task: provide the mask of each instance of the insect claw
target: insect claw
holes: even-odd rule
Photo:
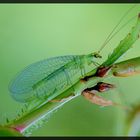
[[[115,85],[102,82],[100,82],[97,84],[98,88],[99,93],[100,92],[104,92],[109,90],[115,88]]]
[[[100,83],[96,83],[98,84],[93,87],[85,89],[85,91],[88,91],[93,92],[91,91],[98,92],[104,92],[109,90],[115,88],[115,85],[107,83],[102,82],[98,82]]]
[[[102,66],[98,68],[96,73],[95,76],[102,77],[104,77],[107,73],[112,67],[113,66],[109,66],[105,67],[106,66]]]

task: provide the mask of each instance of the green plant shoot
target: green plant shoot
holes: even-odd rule
[[[140,57],[124,61],[119,63],[115,63],[126,51],[130,49],[135,42],[139,38],[140,26],[140,14],[136,23],[128,34],[119,44],[114,50],[107,60],[102,63],[102,64],[97,66],[96,60],[95,53],[91,53],[86,55],[75,55],[55,57],[40,61],[30,65],[20,72],[10,84],[9,89],[13,98],[20,102],[26,103],[27,112],[20,117],[17,117],[15,120],[11,121],[5,126],[11,128],[25,135],[29,135],[32,130],[39,127],[43,125],[51,114],[67,102],[80,95],[82,95],[87,99],[93,103],[103,106],[114,105],[118,105],[112,101],[106,100],[101,97],[96,95],[96,93],[103,92],[110,89],[114,88],[113,84],[104,83],[103,80],[110,77],[115,76],[119,76],[123,77],[126,76],[130,76],[134,74],[140,73]],[[100,57],[100,55],[96,52],[96,56]]]

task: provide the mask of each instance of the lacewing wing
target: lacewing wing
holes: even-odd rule
[[[28,66],[16,76],[10,84],[9,89],[13,98],[21,102],[27,102],[36,99],[36,98],[41,99],[51,99],[55,97],[73,85],[73,84],[86,75],[87,71],[88,72],[95,67],[92,62],[93,57],[92,54],[88,54],[90,55],[72,55],[56,57],[51,58],[40,61],[32,64]]]

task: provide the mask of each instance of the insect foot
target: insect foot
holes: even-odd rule
[[[87,81],[91,78],[95,76],[98,77],[102,77],[106,76],[108,72],[113,66],[107,66],[109,67],[101,66],[97,69],[97,70],[95,74],[88,76],[85,77],[81,79],[82,82],[86,82]]]
[[[108,67],[102,66],[101,66],[97,69],[97,73],[96,71],[95,76],[100,77],[105,77],[103,76],[107,75],[108,71],[110,70],[112,66],[106,66]]]
[[[104,92],[114,88],[116,87],[112,84],[101,82],[100,82],[98,83],[93,87],[85,89],[85,91],[89,91],[100,92]]]
[[[104,92],[114,88],[116,87],[112,84],[102,82],[98,82],[100,83],[97,83],[97,85],[93,87],[99,92]]]

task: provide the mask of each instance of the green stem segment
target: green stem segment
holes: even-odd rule
[[[39,108],[29,113],[18,120],[17,120],[12,124],[9,127],[15,128],[16,130],[21,132],[22,133],[26,132],[29,129],[38,122],[43,120],[44,118],[55,110],[56,110],[64,104],[73,98],[77,97],[77,96],[81,95],[81,93],[84,89],[89,88],[93,86],[97,83],[103,79],[103,78],[97,77],[92,77],[87,81],[83,81],[81,80],[77,82],[74,86],[75,91],[73,91],[73,87],[70,88],[64,92],[60,95],[55,98],[54,100],[59,100],[68,97],[67,99],[59,102],[47,102],[47,103],[43,105]],[[108,78],[114,75],[114,76],[118,76],[113,73],[116,73],[121,74],[123,71],[123,75],[125,71],[127,74],[130,68],[130,65],[134,67],[132,68],[140,72],[140,57],[138,57],[133,59],[132,59],[115,64],[114,68],[113,66],[112,68],[106,77],[104,77],[104,78]],[[131,76],[130,74],[127,76]],[[72,95],[75,94],[75,96]],[[133,76],[133,73],[132,74]]]

